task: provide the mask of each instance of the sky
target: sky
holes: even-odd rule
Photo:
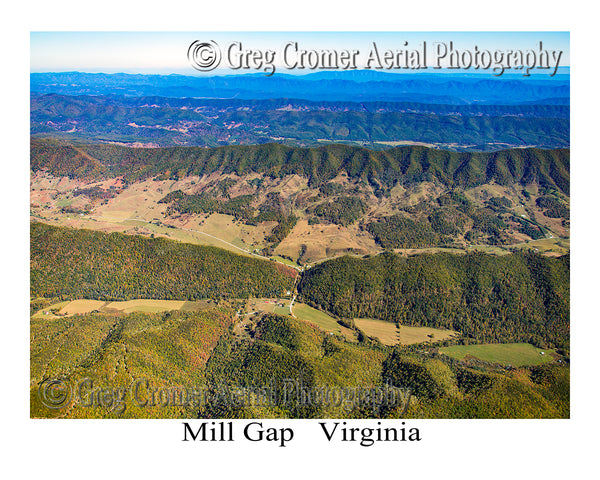
[[[379,49],[417,49],[426,41],[429,50],[437,42],[453,42],[455,49],[473,49],[476,45],[479,49],[498,50],[538,50],[540,40],[546,50],[563,50],[560,66],[569,66],[569,32],[246,32],[32,32],[30,36],[30,72],[57,72],[72,71],[113,73],[118,72],[130,73],[163,74],[174,73],[192,75],[201,73],[191,67],[187,57],[188,46],[195,40],[213,40],[223,49],[235,41],[240,42],[245,50],[274,50],[279,55],[287,42],[298,42],[301,49],[311,50],[334,49],[359,50],[365,57],[375,41]],[[248,71],[227,69],[215,69],[210,74],[248,73]],[[308,73],[304,71],[285,70],[278,56],[275,63],[280,73]]]

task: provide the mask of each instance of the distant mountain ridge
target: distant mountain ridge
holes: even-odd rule
[[[89,105],[112,105],[126,107],[146,107],[195,108],[236,111],[237,110],[250,111],[288,110],[381,113],[391,112],[408,113],[422,113],[438,115],[493,116],[514,116],[538,118],[570,118],[570,108],[568,103],[560,104],[560,99],[553,99],[547,104],[536,102],[517,105],[486,104],[456,105],[409,102],[381,101],[364,102],[342,101],[315,101],[291,98],[255,99],[228,99],[174,98],[154,96],[129,97],[121,95],[85,95],[73,96],[58,94],[35,94],[31,94],[31,108],[35,119],[40,115],[51,115],[80,114],[77,109],[83,110]]]
[[[569,148],[569,123],[570,107],[563,105],[447,105],[387,101],[383,102],[317,101],[284,98],[259,100],[193,99],[186,98],[107,96],[45,94],[31,94],[31,134],[39,136],[50,136],[87,142],[151,143],[155,146],[205,146],[262,144],[276,142],[294,146],[315,146],[329,142],[347,142],[375,148],[385,148],[405,142],[417,142],[451,150],[498,150],[514,147]]]
[[[272,77],[261,75],[236,75],[208,77],[175,75],[143,75],[67,72],[63,73],[30,73],[31,91],[39,93],[57,93],[75,95],[89,94],[96,95],[116,94],[130,96],[150,96],[260,99],[285,97],[319,101],[326,100],[355,101],[404,101],[458,105],[463,104],[515,104],[541,101],[549,102],[553,99],[571,97],[569,80],[531,77],[511,77],[506,79],[491,77],[480,78],[450,75],[391,74],[379,73],[376,80],[362,81],[349,80],[353,75],[338,78],[320,77],[315,74],[303,76],[281,75],[277,74]]]

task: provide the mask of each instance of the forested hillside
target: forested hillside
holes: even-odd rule
[[[207,364],[207,385],[211,393],[227,391],[227,387],[243,392],[255,402],[249,405],[221,401],[207,404],[199,411],[202,418],[380,418],[404,416],[410,418],[519,418],[567,417],[569,410],[569,369],[558,364],[514,370],[505,370],[492,367],[474,369],[429,350],[421,354],[404,349],[386,349],[376,345],[352,344],[322,333],[311,326],[289,317],[266,314],[256,326],[254,341],[236,341],[229,335],[223,336]],[[383,389],[386,385],[410,389],[411,397],[406,411],[400,406],[364,402],[354,389]],[[350,394],[333,403],[312,392],[325,392],[338,389]],[[310,401],[302,400],[301,391],[313,394]]]
[[[141,386],[140,395],[151,399],[148,387],[171,388],[176,385],[199,386],[204,383],[205,365],[218,341],[228,330],[235,318],[231,307],[213,307],[200,311],[178,312],[115,314],[92,313],[84,315],[49,318],[32,318],[30,326],[31,345],[30,358],[30,411],[32,417],[41,418],[194,418],[197,414],[197,408],[187,407],[181,403],[152,407],[141,405],[126,395],[100,406],[90,407],[86,400],[88,382],[125,391],[134,379]],[[48,378],[63,378],[73,386],[83,383],[83,398],[62,409],[47,408],[38,393],[38,385]]]
[[[569,414],[569,369],[567,365],[553,364],[515,369],[456,361],[429,348],[423,354],[405,349],[346,342],[290,316],[262,315],[253,332],[254,338],[242,339],[231,334],[233,310],[227,307],[212,307],[198,312],[135,313],[118,315],[97,313],[50,319],[42,317],[31,320],[31,417],[94,418],[394,418],[402,416],[410,418],[567,418]],[[74,388],[74,394],[65,408],[51,409],[39,400],[38,387],[46,378],[60,378]],[[122,389],[123,395],[111,402],[88,404],[90,382],[103,388]],[[373,398],[367,395],[395,388],[410,389],[410,395]],[[180,396],[184,387],[190,390],[189,397]],[[164,390],[169,398],[152,394]]]
[[[341,317],[371,317],[407,325],[442,327],[462,332],[466,336],[478,342],[529,342],[539,346],[569,348],[569,256],[549,258],[532,253],[523,253],[500,256],[481,254],[457,255],[441,254],[404,257],[390,252],[367,259],[354,258],[346,256],[317,265],[305,272],[299,288],[303,299]]]
[[[31,297],[67,297],[112,300],[125,300],[137,298],[193,300],[208,298],[276,297],[291,289],[296,274],[294,270],[272,262],[240,256],[218,248],[193,245],[160,238],[153,239],[116,233],[109,234],[87,230],[55,227],[39,223],[31,223]]]
[[[568,195],[570,155],[569,149],[546,150],[530,148],[507,150],[490,153],[477,152],[459,153],[420,147],[399,147],[384,151],[377,151],[342,145],[332,145],[316,148],[297,148],[274,144],[247,146],[230,146],[214,148],[181,147],[148,149],[123,147],[112,145],[87,145],[75,146],[31,139],[31,168],[34,172],[45,170],[56,176],[90,179],[111,178],[122,175],[126,181],[133,182],[152,177],[178,179],[193,175],[203,175],[215,172],[243,174],[257,172],[273,177],[297,174],[308,178],[310,184],[318,186],[344,171],[350,178],[361,178],[376,186],[390,187],[398,183],[405,184],[434,180],[448,186],[472,187],[493,181],[501,185],[538,183],[542,187],[555,188]]]

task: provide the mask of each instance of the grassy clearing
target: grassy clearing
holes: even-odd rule
[[[502,255],[506,255],[510,253],[510,251],[504,248],[495,246],[487,245],[469,245],[466,249],[470,252],[476,251],[485,253],[489,254]]]
[[[294,314],[298,319],[312,323],[324,330],[328,332],[340,334],[344,336],[347,340],[356,341],[356,335],[352,330],[341,325],[332,317],[321,311],[302,303],[296,303],[293,308]]]
[[[358,318],[354,320],[356,326],[368,336],[377,338],[382,343],[386,345],[395,345],[400,343],[400,334],[399,330],[394,323],[365,318]]]
[[[108,302],[97,300],[93,300],[79,299],[70,302],[59,310],[59,314],[64,315],[68,315],[83,314],[88,313],[94,310],[98,310]]]
[[[412,145],[430,147],[428,148],[433,148],[437,145],[434,144],[415,141],[409,141],[404,140],[400,141],[376,141],[372,143],[377,144],[379,144],[392,147]]]
[[[400,326],[399,332],[401,344],[406,345],[420,343],[427,341],[437,342],[438,341],[445,340],[454,336],[458,335],[458,332],[447,330],[425,327]]]
[[[426,248],[422,248],[400,249],[394,249],[395,253],[410,255],[426,253],[440,253],[442,252],[454,254],[464,254],[467,252],[461,248],[439,247],[428,247]]]
[[[126,220],[117,224],[122,225],[143,227],[156,235],[160,235],[186,243],[200,245],[215,246],[241,255],[252,256],[246,250],[250,247],[236,237],[230,240],[217,238],[208,235],[219,235],[219,232],[211,233],[207,235],[203,234],[204,228],[198,227],[198,231],[185,230],[178,227],[171,227],[163,225],[155,225],[142,220]]]
[[[60,318],[59,316],[54,314],[53,312],[57,313],[71,302],[69,301],[64,301],[49,306],[42,309],[36,312],[32,317],[36,319],[43,318],[51,319],[54,318]]]
[[[289,316],[290,314],[289,302],[287,302],[286,306],[282,307],[277,307],[279,306],[274,307],[273,312],[274,313],[280,315],[285,315]]]
[[[298,269],[299,265],[295,262],[291,261],[290,260],[283,257],[276,255],[272,255],[274,256],[270,257],[281,263],[283,263],[294,268]]]
[[[271,299],[253,299],[249,300],[247,312],[251,312],[259,312],[272,313],[285,316],[290,316],[290,299],[273,298]]]
[[[570,238],[558,238],[554,238],[542,239],[528,242],[525,244],[516,245],[515,248],[520,249],[535,249],[541,253],[548,255],[552,254],[557,255],[564,255],[570,251]]]
[[[141,299],[135,299],[135,300],[112,302],[105,306],[105,309],[110,310],[117,310],[126,313],[140,312],[151,313],[174,310],[180,310],[186,302],[185,301],[167,300]]]
[[[49,319],[70,316],[78,314],[87,314],[96,310],[103,313],[130,313],[137,312],[152,313],[175,310],[198,311],[208,308],[207,302],[192,302],[168,300],[139,299],[127,301],[108,302],[96,300],[78,299],[77,300],[61,302],[45,308],[35,313],[31,318],[45,318]],[[53,310],[57,314],[52,314]]]
[[[464,346],[460,345],[440,348],[440,353],[447,355],[453,358],[461,360],[469,357],[473,357],[488,362],[516,366],[536,365],[553,362],[552,354],[554,350],[545,350],[539,349],[530,344],[524,343],[511,343],[509,344],[492,344],[470,345]]]
[[[313,308],[305,304],[296,302],[293,307],[293,315],[300,320],[312,323],[316,325],[324,331],[342,335],[349,341],[358,341],[354,331],[341,325],[333,318],[324,312]],[[286,316],[290,315],[290,299],[251,299],[248,304],[248,312],[260,312],[273,313]]]
[[[216,303],[208,299],[207,300],[193,301],[186,301],[180,309],[182,311],[201,311],[209,308]]]
[[[430,341],[438,341],[447,339],[457,334],[457,332],[427,327],[420,327],[402,326],[398,329],[394,323],[368,318],[358,318],[354,320],[357,327],[364,332],[367,336],[376,338],[385,345],[392,346],[398,344],[408,345]]]
[[[361,234],[357,223],[346,227],[334,224],[319,224],[309,225],[307,219],[300,219],[290,233],[282,241],[273,252],[278,256],[285,256],[296,260],[302,247],[305,244],[306,250],[303,256],[303,261],[310,263],[326,258],[353,252],[362,255],[380,250],[371,236]]]
[[[233,238],[228,242],[231,235],[226,232],[220,232],[212,228],[204,234],[205,228],[193,225],[189,228],[196,231],[185,230],[177,226],[169,227],[165,225],[157,225],[142,219],[122,218],[126,212],[118,216],[111,217],[94,214],[93,216],[75,216],[71,214],[62,214],[58,212],[53,212],[53,217],[42,215],[32,215],[45,223],[60,226],[68,226],[76,228],[85,228],[102,231],[115,231],[132,234],[138,234],[160,236],[186,243],[219,247],[237,254],[257,258],[256,256],[250,254],[247,250],[257,248],[261,245],[254,247],[238,238]],[[246,238],[251,238],[249,233]],[[213,235],[218,238],[208,236]],[[110,211],[111,215],[115,212]]]

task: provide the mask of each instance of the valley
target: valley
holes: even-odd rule
[[[568,324],[564,316],[568,292],[568,259],[544,257],[535,252],[498,256],[483,254],[435,254],[407,257],[390,252],[364,259],[346,256],[322,262],[302,273],[272,262],[178,241],[32,223],[31,294],[31,413],[33,417],[90,418],[188,418],[195,415],[224,418],[258,417],[393,416],[395,410],[365,411],[358,405],[334,406],[329,404],[306,406],[288,401],[271,405],[251,402],[234,405],[221,401],[178,403],[152,408],[124,399],[142,383],[154,391],[194,387],[213,396],[218,392],[271,385],[281,396],[282,380],[301,377],[307,388],[363,386],[375,387],[385,380],[397,385],[410,384],[417,398],[407,416],[461,416],[471,405],[488,405],[479,416],[534,417],[565,415],[564,377],[568,359]],[[122,400],[90,409],[86,399],[73,398],[66,409],[48,410],[36,395],[37,385],[46,378],[67,378],[74,385],[84,382],[122,390]],[[529,340],[524,344],[496,352],[479,342]],[[517,273],[522,280],[509,286],[504,279],[508,271]],[[531,343],[541,346],[549,356],[541,358]],[[501,407],[507,395],[512,401],[511,408]],[[543,297],[556,299],[554,304],[544,305]],[[401,369],[394,364],[401,357]]]
[[[439,174],[423,173],[424,179],[405,183],[398,182],[385,184],[385,180],[353,174],[351,163],[344,167],[344,157],[339,158],[340,166],[319,183],[305,173],[274,174],[270,172],[227,173],[221,168],[199,175],[186,175],[171,179],[155,177],[130,180],[122,175],[100,174],[100,179],[91,178],[85,173],[63,176],[60,171],[52,172],[47,150],[38,157],[39,149],[57,149],[55,145],[34,143],[33,160],[41,163],[31,178],[31,218],[51,224],[151,236],[161,236],[199,245],[214,245],[237,253],[276,260],[298,268],[345,254],[372,255],[387,249],[410,254],[422,251],[447,251],[464,252],[484,249],[501,254],[525,248],[536,249],[548,255],[562,255],[569,250],[569,193],[563,186],[564,179],[548,177],[542,184],[535,178],[544,171],[516,182],[497,175],[461,185]],[[71,151],[84,162],[96,164],[101,170],[103,160],[78,148]],[[125,149],[120,152],[127,156],[143,154],[143,149]],[[368,150],[348,150],[349,161]],[[513,161],[524,162],[519,168],[532,168],[517,156]],[[565,168],[561,157],[557,166],[540,168]],[[427,152],[406,147],[408,152]]]
[[[30,147],[30,416],[36,418],[566,418],[570,416],[570,76],[488,79],[478,76],[395,74],[363,71],[272,76],[212,76],[45,73],[31,74]],[[374,391],[389,388],[411,390],[411,405],[367,405],[351,398],[339,403],[304,401],[302,390]],[[57,384],[72,394],[57,408],[42,394]]]

